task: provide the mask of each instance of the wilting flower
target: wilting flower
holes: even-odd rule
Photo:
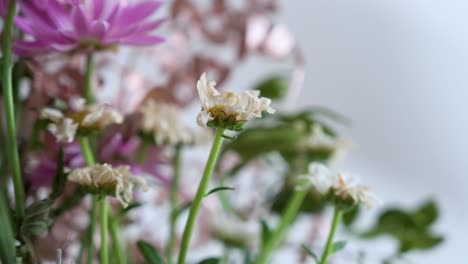
[[[141,178],[135,177],[131,175],[129,166],[117,166],[115,168],[108,164],[97,164],[92,166],[73,170],[68,177],[69,181],[76,183],[87,190],[92,193],[115,195],[124,207],[127,207],[132,198],[133,194],[133,190],[135,186],[142,186],[146,191],[147,187],[146,182]]]
[[[100,105],[96,104],[92,105],[85,105],[81,98],[73,101],[71,109],[74,109],[66,113],[63,113],[57,109],[47,108],[42,109],[40,113],[40,118],[51,122],[48,126],[49,131],[54,134],[59,142],[65,142],[69,143],[73,141],[76,131],[102,130],[107,126],[113,124],[119,124],[123,122],[123,116],[118,111],[107,105]]]
[[[333,200],[338,199],[343,202],[351,202],[354,204],[364,204],[367,208],[371,208],[376,200],[368,187],[358,184],[356,180],[349,175],[335,172],[331,170],[321,163],[311,163],[309,166],[309,173],[300,177],[300,179],[306,181],[305,185],[300,185],[300,189],[308,186],[312,186],[322,195],[331,197]]]
[[[47,128],[56,138],[58,142],[69,143],[73,142],[76,132],[78,128],[78,124],[73,122],[73,120],[69,118],[64,116],[63,113],[58,110],[50,108],[44,108],[40,114],[40,118],[51,121]]]
[[[27,56],[48,52],[66,52],[80,50],[99,50],[113,47],[119,45],[152,45],[164,41],[161,37],[149,34],[161,25],[164,19],[150,20],[151,16],[158,10],[162,3],[161,1],[149,0],[133,4],[127,4],[123,1],[109,0],[95,0],[91,1],[79,0],[50,0],[46,3],[42,0],[31,0],[29,1],[21,1],[20,6],[23,16],[16,19],[16,24],[20,29],[31,36],[34,40],[17,41],[14,48],[18,54]]]
[[[156,144],[189,144],[195,142],[195,132],[183,125],[181,119],[182,118],[181,109],[175,105],[162,102],[157,102],[153,100],[148,100],[140,107],[139,111],[142,115],[140,126],[140,129],[144,134],[152,136]]]
[[[202,109],[197,118],[197,122],[200,126],[204,127],[208,126],[225,128],[231,130],[239,131],[243,129],[245,122],[251,119],[261,117],[264,110],[271,114],[276,111],[270,107],[271,100],[263,97],[259,97],[259,91],[253,90],[244,91],[240,96],[230,91],[225,91],[219,92],[215,87],[215,81],[208,82],[205,72],[197,83],[197,89],[202,105]]]

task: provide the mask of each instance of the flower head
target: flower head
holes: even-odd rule
[[[150,21],[150,17],[158,10],[163,2],[155,0],[140,1],[134,4],[127,4],[123,1],[115,0],[49,0],[45,4],[43,0],[32,0],[28,1],[21,1],[20,6],[23,16],[16,19],[17,27],[31,36],[32,40],[19,41],[15,43],[15,49],[18,54],[26,56],[49,52],[66,52],[80,50],[99,50],[109,48],[118,45],[152,45],[164,41],[161,37],[150,35],[151,31],[159,27],[163,21],[162,19]]]
[[[197,122],[200,126],[204,127],[208,126],[225,128],[231,130],[239,131],[243,129],[245,122],[251,119],[261,117],[264,110],[271,114],[276,111],[270,107],[271,100],[263,97],[259,97],[259,91],[255,90],[251,90],[245,91],[240,95],[230,91],[225,91],[219,92],[215,87],[215,82],[207,80],[205,72],[197,83],[197,89],[202,105],[202,109],[197,118]]]
[[[59,142],[71,143],[72,142],[77,131],[93,131],[97,130],[99,131],[112,124],[119,124],[123,122],[123,117],[119,112],[107,105],[83,105],[85,104],[75,102],[71,104],[74,110],[64,113],[56,109],[50,108],[45,108],[40,111],[40,119],[51,121],[47,129],[53,134],[54,134]]]
[[[318,192],[324,196],[330,197],[334,200],[346,203],[350,202],[353,204],[364,204],[367,208],[371,208],[376,199],[370,191],[368,187],[361,185],[352,177],[348,175],[332,171],[324,165],[320,163],[311,163],[309,166],[309,173],[300,177],[301,180],[304,180],[308,183],[299,186],[300,189],[309,186],[313,186]]]
[[[194,143],[196,136],[194,131],[184,126],[181,121],[182,114],[180,108],[175,105],[161,102],[157,102],[153,100],[148,100],[138,109],[142,116],[140,125],[140,129],[144,134],[152,136],[156,144],[170,144],[174,145],[182,143],[187,144]]]
[[[124,207],[127,207],[132,198],[133,194],[133,190],[135,186],[142,186],[146,191],[147,187],[146,182],[141,178],[135,177],[131,175],[129,166],[119,166],[115,168],[108,164],[97,164],[93,166],[73,170],[68,177],[69,181],[76,183],[85,188],[90,192],[94,193],[115,195]]]

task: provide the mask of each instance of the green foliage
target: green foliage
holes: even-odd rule
[[[295,186],[292,182],[288,182],[283,185],[283,187],[280,192],[276,195],[272,205],[272,211],[279,213],[283,212],[288,204],[288,202],[292,196],[295,190]],[[320,195],[315,191],[311,189],[307,194],[307,195],[300,207],[300,212],[307,213],[314,213],[320,211],[324,206],[324,204],[320,197]]]
[[[399,241],[399,253],[405,253],[412,250],[419,249],[429,249],[435,247],[443,241],[443,237],[432,232],[431,229],[432,224],[434,223],[438,216],[438,211],[436,203],[433,201],[428,201],[414,211],[406,211],[395,208],[384,211],[379,217],[377,222],[373,228],[362,234],[362,237],[367,238],[374,238],[383,235],[389,235]]]
[[[272,234],[272,232],[270,228],[265,220],[262,220],[261,222],[262,230],[262,234],[261,232],[262,237],[262,241],[261,239],[262,245],[262,251],[265,246],[267,242],[270,238]]]
[[[302,248],[305,250],[308,255],[312,257],[315,262],[315,263],[319,263],[320,262],[318,256],[310,249],[305,245],[303,243]]]
[[[221,260],[218,258],[213,257],[205,259],[198,263],[199,264],[217,264],[221,263]]]
[[[150,244],[142,240],[138,240],[137,245],[139,250],[143,256],[147,264],[162,264],[166,263],[156,248],[155,248]]]
[[[332,253],[330,254],[333,254],[345,248],[345,247],[347,243],[346,241],[337,241],[332,244]]]
[[[35,202],[28,207],[25,212],[25,217],[22,224],[20,229],[22,238],[29,240],[35,237],[42,235],[49,227],[52,223],[50,216],[50,212],[53,201],[48,199]]]
[[[351,227],[358,217],[360,212],[360,206],[354,206],[353,209],[350,210],[344,213],[343,216],[342,220],[343,224],[347,227]]]
[[[231,191],[235,190],[236,189],[232,187],[228,187],[222,186],[221,187],[217,187],[211,190],[206,194],[205,195],[204,197],[206,197],[217,192],[222,191],[230,190]]]
[[[59,151],[57,162],[57,167],[56,171],[57,171],[55,176],[52,188],[52,191],[49,198],[53,200],[57,199],[63,192],[67,181],[67,176],[68,176],[64,171],[64,155],[63,148],[64,147],[60,146]]]
[[[287,80],[286,81],[283,77],[277,76],[273,76],[262,81],[258,84],[256,86],[254,89],[259,90],[262,97],[266,97],[272,100],[279,100],[284,98],[284,97],[287,93],[288,89],[288,85]]]
[[[7,202],[6,192],[0,191],[0,235],[0,263],[15,263],[15,242],[12,227],[11,221],[10,208]]]

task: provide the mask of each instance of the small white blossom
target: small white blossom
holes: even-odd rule
[[[139,111],[142,115],[142,119],[140,125],[141,132],[152,135],[156,144],[170,144],[175,145],[180,143],[187,144],[195,143],[196,136],[194,131],[184,126],[181,121],[181,111],[179,107],[175,105],[161,102],[157,102],[153,100],[148,100],[140,107]]]
[[[368,187],[359,184],[357,180],[347,174],[344,174],[337,172],[331,170],[321,163],[311,163],[309,166],[309,173],[300,177],[301,180],[306,180],[307,182],[306,186],[313,186],[320,194],[325,195],[330,194],[343,200],[351,199],[355,204],[364,204],[367,208],[371,208],[372,206],[377,200]],[[305,185],[300,185],[298,188],[302,189]]]
[[[73,170],[68,177],[70,181],[78,184],[83,187],[88,188],[93,192],[102,193],[113,193],[125,208],[128,205],[132,198],[133,194],[133,190],[135,186],[141,186],[145,191],[147,187],[145,180],[141,178],[135,177],[129,172],[129,166],[119,166],[115,168],[108,164],[97,164],[92,166]]]
[[[41,120],[42,119],[49,120],[55,123],[57,123],[61,121],[64,117],[63,113],[60,111],[56,109],[50,108],[45,108],[43,109],[42,109],[39,115]]]
[[[48,129],[56,138],[58,142],[70,143],[74,140],[76,132],[78,128],[78,124],[74,123],[72,119],[68,118],[65,118],[56,123],[52,123],[48,125]]]
[[[245,122],[253,118],[257,118],[261,117],[264,110],[272,114],[276,111],[270,107],[271,100],[263,97],[259,97],[260,93],[258,90],[253,90],[245,91],[240,95],[230,91],[223,91],[219,92],[215,87],[215,82],[207,80],[205,72],[204,72],[197,83],[197,88],[202,106],[202,110],[197,117],[197,124],[205,128],[211,120],[226,123],[233,126],[227,128],[235,131],[235,125],[241,123]]]
[[[85,106],[83,110],[77,113],[84,113],[84,116],[80,123],[80,126],[85,127],[96,128],[101,129],[109,125],[114,124],[118,124],[122,123],[124,119],[121,113],[107,105],[88,105],[90,106]]]

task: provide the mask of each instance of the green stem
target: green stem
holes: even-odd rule
[[[113,253],[116,254],[117,262],[119,264],[124,264],[126,263],[126,259],[123,249],[122,251],[122,246],[120,242],[119,227],[119,222],[117,217],[113,217],[112,213],[109,210],[108,218],[111,238],[112,240],[112,245]]]
[[[16,14],[16,0],[10,0],[7,15],[4,20],[3,35],[3,47],[2,51],[3,55],[2,80],[3,88],[3,93],[5,108],[7,128],[7,141],[8,154],[10,158],[13,178],[15,200],[16,214],[20,223],[23,219],[25,214],[24,203],[24,194],[23,185],[20,167],[19,155],[17,147],[15,112],[13,93],[12,73],[13,69],[12,40],[15,12]]]
[[[300,207],[306,196],[308,191],[306,190],[296,190],[293,194],[292,198],[289,201],[285,211],[283,214],[278,227],[272,234],[270,238],[266,242],[261,251],[260,255],[257,259],[255,263],[258,264],[266,264],[272,252],[279,244],[282,240],[288,228],[296,216],[300,208]]]
[[[92,202],[90,212],[90,217],[87,235],[87,239],[83,241],[86,243],[87,261],[88,264],[92,264],[94,261],[94,245],[93,241],[94,233],[96,227],[97,217],[97,205],[98,199],[97,195],[92,195]],[[95,164],[95,160],[89,141],[88,137],[79,137],[79,141],[81,149],[83,155],[87,166],[91,166]]]
[[[320,263],[321,264],[326,264],[328,260],[329,256],[331,256],[333,252],[333,239],[336,232],[339,224],[341,220],[342,216],[343,213],[341,209],[336,206],[335,206],[333,219],[332,221],[332,225],[326,244]]]
[[[108,264],[109,257],[108,252],[108,224],[109,226],[108,219],[109,207],[106,196],[103,196],[100,201],[99,203],[100,207],[100,212],[101,224],[100,229],[101,227],[101,246],[100,263],[103,264]]]
[[[89,53],[87,56],[86,62],[85,83],[85,96],[88,104],[92,104],[96,102],[95,101],[93,93],[93,78],[94,66],[93,53]]]
[[[178,144],[175,148],[175,151],[173,159],[173,166],[174,170],[173,177],[171,182],[170,195],[170,203],[171,207],[170,222],[170,227],[169,238],[167,246],[167,253],[168,263],[173,264],[174,252],[176,245],[176,240],[177,236],[176,231],[177,216],[178,210],[178,203],[179,187],[181,168],[181,162],[182,146]]]
[[[202,178],[199,184],[198,189],[190,209],[189,216],[183,234],[181,248],[178,260],[178,264],[185,264],[185,260],[187,256],[188,250],[196,219],[203,199],[206,193],[208,185],[210,179],[218,157],[222,145],[224,129],[217,128],[216,134],[210,153]]]

